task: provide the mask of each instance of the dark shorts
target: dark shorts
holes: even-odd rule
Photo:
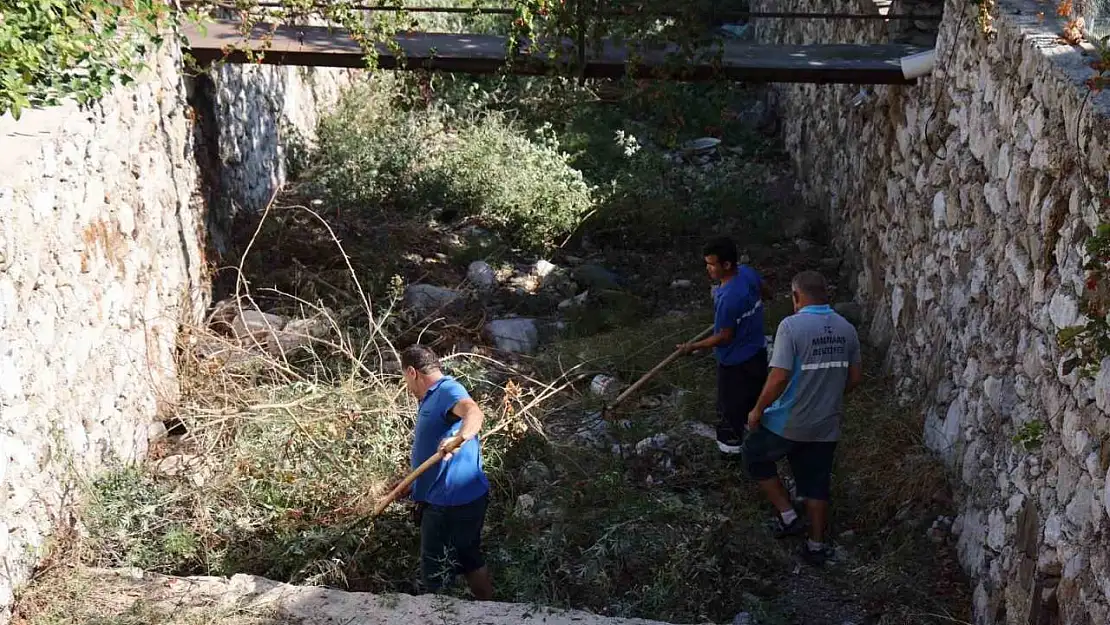
[[[420,522],[421,536],[421,575],[426,591],[435,592],[452,581],[455,576],[472,572],[482,568],[485,564],[481,549],[481,533],[488,504],[488,492],[473,502],[457,506],[443,506],[424,504]]]
[[[742,443],[749,413],[754,408],[768,375],[767,350],[761,350],[745,363],[730,366],[718,365],[717,372],[717,411],[719,420],[717,428],[717,439],[720,444],[735,447]]]
[[[745,466],[750,476],[758,481],[774,478],[777,474],[776,462],[784,457],[787,458],[796,483],[798,496],[809,499],[828,501],[830,497],[830,488],[836,442],[801,442],[788,440],[761,426],[757,431],[749,433],[743,445],[743,454]]]

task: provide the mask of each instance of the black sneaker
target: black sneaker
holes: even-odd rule
[[[802,559],[807,563],[813,566],[819,567],[823,567],[825,563],[833,557],[832,549],[828,545],[823,545],[821,549],[815,550],[810,549],[807,541],[802,544],[800,551]]]
[[[784,523],[780,514],[776,514],[771,520],[772,530],[775,538],[780,539],[803,534],[806,529],[805,521],[801,513],[789,524]]]

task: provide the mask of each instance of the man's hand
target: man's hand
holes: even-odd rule
[[[465,442],[466,442],[463,437],[456,435],[445,438],[440,444],[438,450],[446,453],[445,454],[443,460],[445,462],[451,459],[455,450]]]
[[[763,414],[763,410],[757,407],[750,412],[748,416],[747,427],[749,431],[754,431],[759,428]]]
[[[692,353],[696,349],[692,343],[680,343],[676,345],[676,350],[684,354]]]

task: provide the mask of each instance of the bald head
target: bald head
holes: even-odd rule
[[[799,306],[816,305],[824,305],[829,303],[828,286],[823,275],[816,271],[804,271],[795,275],[791,283],[794,296]]]

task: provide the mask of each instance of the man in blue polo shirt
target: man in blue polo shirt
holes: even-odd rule
[[[407,390],[419,400],[411,462],[413,470],[441,449],[449,451],[444,460],[421,475],[412,484],[411,495],[417,506],[421,537],[421,575],[427,591],[436,592],[459,574],[464,575],[475,599],[491,600],[493,594],[491,580],[481,551],[481,534],[488,502],[489,483],[483,469],[478,436],[484,420],[483,412],[460,383],[442,373],[438,359],[428,347],[415,345],[404,350],[399,357]]]
[[[717,411],[718,415],[717,440],[719,449],[725,454],[739,454],[748,414],[754,406],[767,375],[767,355],[764,331],[764,312],[762,300],[769,293],[765,284],[754,268],[739,264],[736,244],[728,237],[720,237],[709,242],[702,251],[709,277],[720,284],[714,288],[714,335],[697,342],[679,345],[679,349],[689,352],[712,347],[717,361]]]
[[[804,525],[778,475],[776,462],[783,457],[788,459],[800,497],[805,499],[809,525],[808,539],[802,548],[802,556],[811,564],[822,565],[829,555],[823,540],[828,510],[834,453],[839,438],[843,396],[857,386],[862,379],[860,346],[855,328],[828,305],[827,284],[819,272],[807,271],[798,274],[791,282],[795,313],[782,321],[778,328],[767,382],[748,418],[748,434],[743,446],[743,456],[748,473],[756,480],[779,514],[775,519],[775,534],[778,538],[802,534]]]

